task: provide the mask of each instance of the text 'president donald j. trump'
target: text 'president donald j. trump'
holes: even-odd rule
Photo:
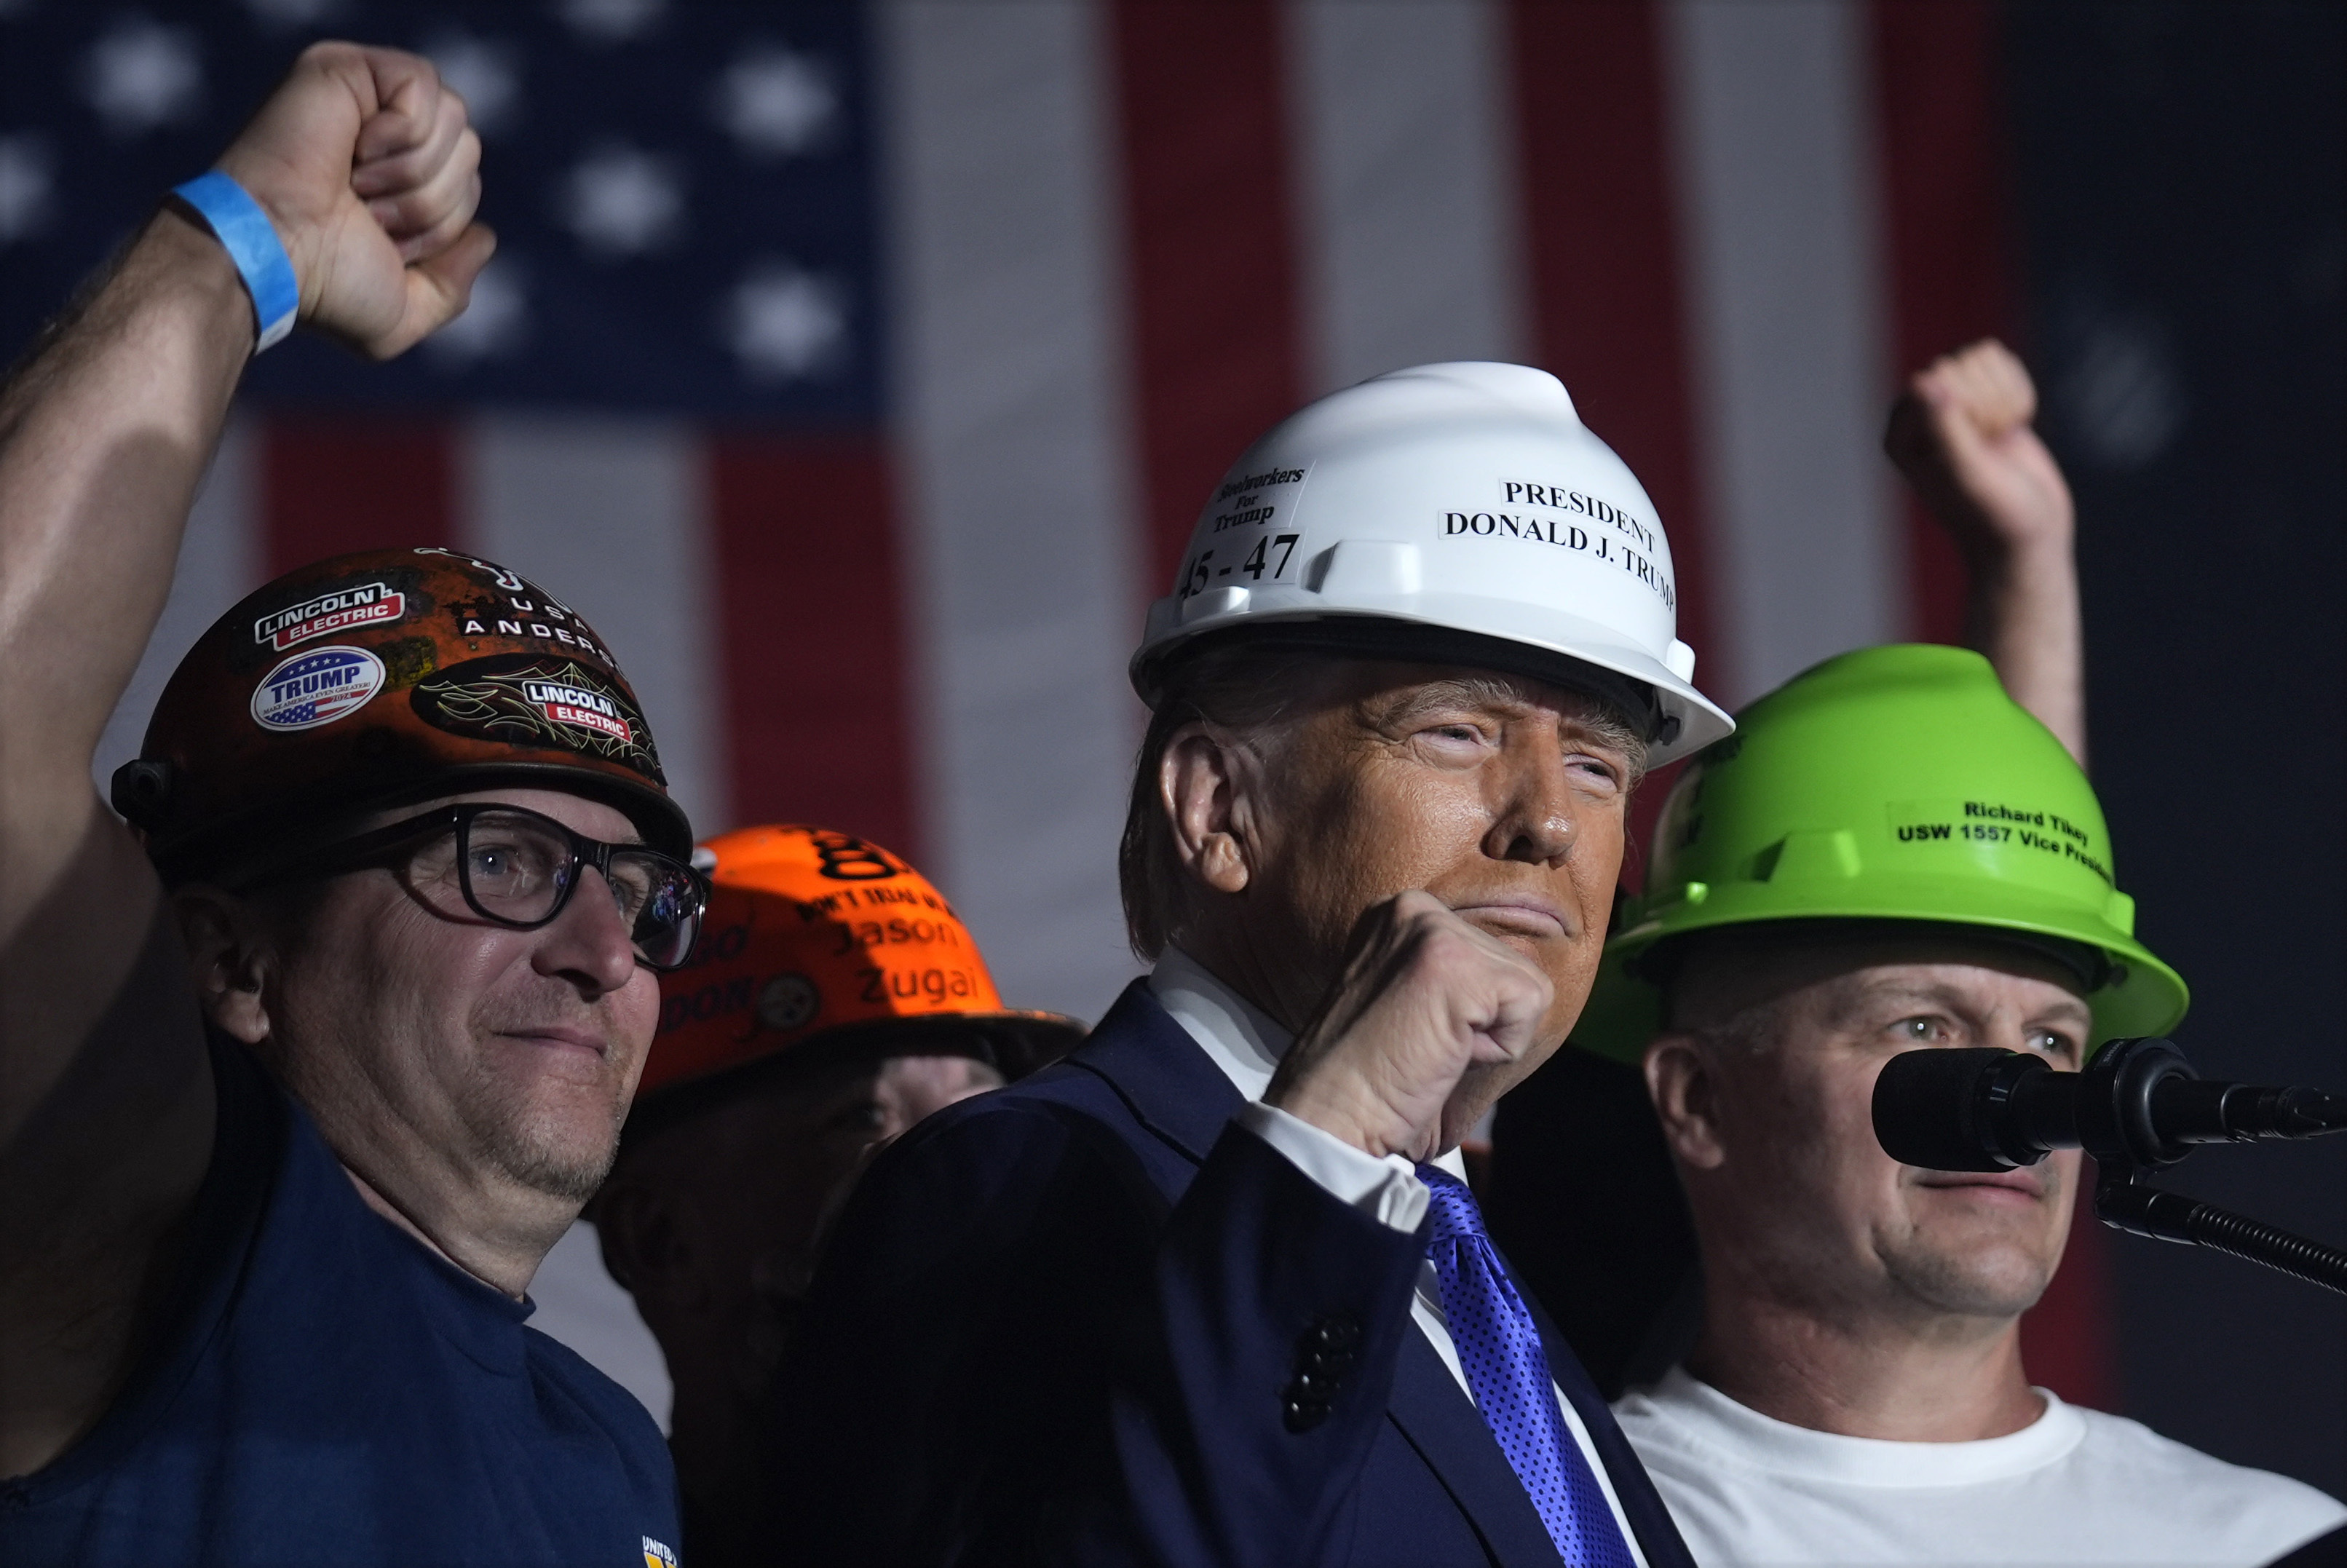
[[[1461,1179],[1458,1139],[1563,1040],[1584,1001],[1605,936],[1631,790],[1643,768],[1717,740],[1732,726],[1689,682],[1694,653],[1676,640],[1669,548],[1646,494],[1542,371],[1461,363],[1400,371],[1324,398],[1279,425],[1235,464],[1202,514],[1173,595],[1154,605],[1133,673],[1154,716],[1142,752],[1120,868],[1134,944],[1158,961],[1065,1063],[932,1117],[878,1161],[845,1214],[784,1370],[770,1460],[777,1558],[827,1563],[1548,1564],[1662,1568],[1689,1561],[1664,1508],[1572,1354],[1509,1279]]]

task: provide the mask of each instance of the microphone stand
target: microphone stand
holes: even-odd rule
[[[2097,1159],[2100,1173],[2094,1198],[2096,1217],[2112,1228],[2159,1240],[2202,1246],[2276,1269],[2293,1277],[2347,1295],[2347,1249],[2326,1245],[2188,1195],[2148,1185],[2149,1173],[2179,1162],[2193,1146],[2162,1141],[2152,1128],[2148,1113],[2150,1091],[2161,1079],[2191,1073],[2176,1047],[2162,1039],[2114,1040],[2088,1066],[2078,1118],[2081,1144]]]
[[[2138,1235],[2206,1247],[2274,1268],[2297,1278],[2347,1295],[2347,1249],[2330,1246],[2185,1194],[2147,1185],[2143,1167],[2124,1162],[2102,1164],[2094,1199],[2095,1215],[2107,1226]]]

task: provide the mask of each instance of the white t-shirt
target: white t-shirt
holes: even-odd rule
[[[1995,1566],[2121,1564],[2133,1568],[2266,1564],[2347,1521],[2347,1507],[2298,1481],[2217,1460],[2125,1419],[2066,1404],[2042,1389],[2046,1411],[2025,1430],[1986,1440],[1931,1443],[1851,1438],[1791,1425],[1756,1412],[1676,1368],[1655,1388],[1630,1392],[1614,1408],[1698,1563],[1711,1568],[1738,1564]]]

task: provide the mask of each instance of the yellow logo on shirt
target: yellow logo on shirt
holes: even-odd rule
[[[645,1568],[679,1568],[679,1560],[674,1551],[666,1544],[647,1536],[642,1538],[642,1551]]]

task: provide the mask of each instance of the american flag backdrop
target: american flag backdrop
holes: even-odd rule
[[[374,368],[300,338],[259,361],[198,507],[168,611],[97,760],[100,777],[135,752],[154,693],[201,626],[272,573],[343,548],[444,542],[515,565],[580,608],[630,671],[679,794],[704,833],[762,820],[815,820],[901,848],[956,899],[1013,1003],[1097,1017],[1130,974],[1112,862],[1140,712],[1123,663],[1212,482],[1253,436],[1305,398],[1426,360],[1501,357],[1548,366],[1645,482],[1671,534],[1697,682],[1732,707],[1838,650],[1910,636],[1955,641],[1962,578],[1952,550],[1899,497],[1876,440],[1900,369],[2014,323],[1993,7],[1966,0],[914,0],[750,6],[619,0],[462,5],[308,0],[142,5],[15,0],[0,7],[0,321],[13,351],[171,184],[200,169],[305,39],[329,33],[421,48],[466,96],[485,141],[486,213],[503,241],[467,318],[399,364]],[[2111,1403],[2095,1235],[2085,1230],[2053,1296],[2030,1319],[2032,1373],[2075,1399]],[[2137,398],[2106,423],[2156,436],[2161,410]],[[548,1271],[544,1321],[560,1322],[561,1270]]]

